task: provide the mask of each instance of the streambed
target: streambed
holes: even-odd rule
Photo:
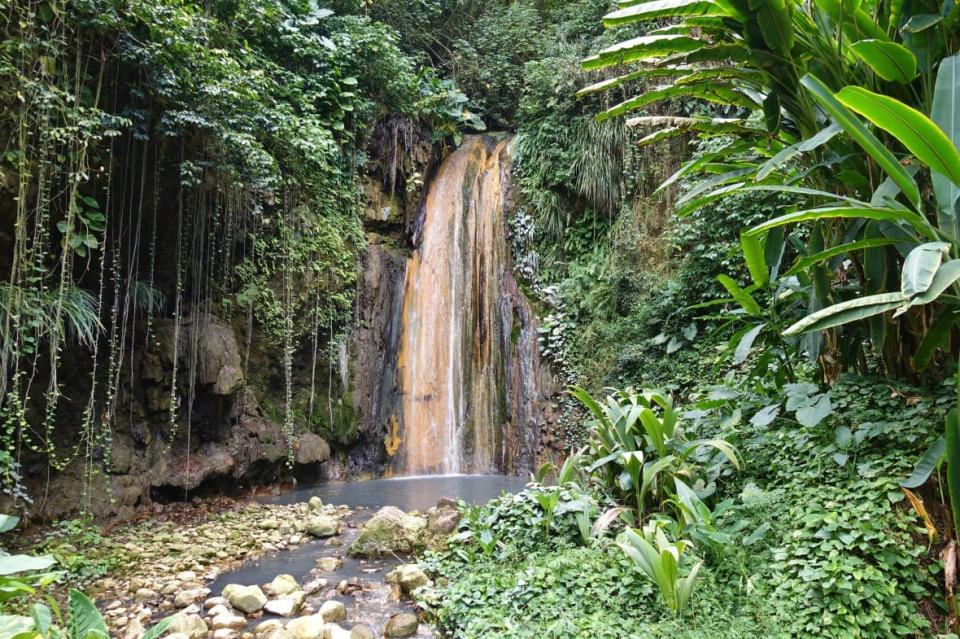
[[[255,515],[222,525],[225,535],[218,535],[218,521],[224,517],[222,513],[203,524],[178,531],[175,544],[151,543],[150,554],[164,554],[167,549],[174,557],[143,565],[144,578],[134,577],[127,580],[109,580],[98,600],[115,622],[116,636],[135,638],[150,622],[177,612],[200,616],[210,623],[205,602],[220,595],[228,584],[265,586],[280,574],[290,575],[308,592],[303,614],[315,612],[328,600],[340,601],[346,609],[346,618],[337,623],[347,630],[360,623],[381,637],[390,618],[401,612],[414,612],[413,604],[383,580],[388,572],[410,558],[399,555],[373,559],[348,557],[347,550],[364,525],[382,506],[394,506],[404,511],[426,512],[442,498],[460,499],[472,503],[482,503],[504,492],[515,492],[524,488],[525,480],[514,477],[483,475],[457,475],[412,477],[324,483],[260,497],[236,510],[242,512],[252,511]],[[335,510],[342,523],[340,534],[322,540],[290,531],[309,513],[305,501],[318,496],[329,510]],[[242,636],[269,619],[288,620],[266,613],[247,616],[247,624],[231,636]],[[230,557],[232,561],[187,560],[185,556]],[[434,636],[426,625],[421,623],[415,636],[423,638]],[[245,544],[252,550],[234,553],[238,544]],[[192,599],[183,594],[194,591],[203,595]],[[167,574],[157,576],[158,566]],[[197,631],[193,639],[205,636]],[[210,548],[195,547],[208,543]]]

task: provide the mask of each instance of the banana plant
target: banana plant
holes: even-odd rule
[[[618,545],[642,572],[647,577],[656,585],[665,604],[674,615],[681,614],[690,600],[694,591],[702,561],[691,567],[686,576],[681,576],[679,568],[685,551],[692,545],[686,540],[669,541],[661,525],[656,522],[651,522],[640,531],[628,528],[618,538]]]

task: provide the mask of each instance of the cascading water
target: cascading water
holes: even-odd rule
[[[400,431],[393,469],[402,474],[486,472],[530,464],[533,455],[531,439],[538,437],[539,365],[535,317],[513,278],[506,232],[509,169],[508,140],[491,136],[470,136],[440,167],[425,202],[421,241],[408,262],[405,275],[398,362]]]

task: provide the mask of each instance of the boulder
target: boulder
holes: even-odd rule
[[[326,639],[351,639],[351,635],[350,631],[343,628],[336,623],[332,623],[327,625],[327,635]]]
[[[306,531],[312,535],[318,537],[329,537],[339,533],[340,521],[335,517],[322,514],[312,516],[307,519],[305,527]]]
[[[339,569],[342,565],[342,561],[339,557],[327,556],[325,557],[319,557],[315,562],[316,568],[321,572],[333,572]]]
[[[350,630],[350,639],[377,639],[374,631],[370,627],[363,624],[357,624]]]
[[[340,601],[332,600],[328,600],[322,604],[318,613],[322,617],[325,622],[334,622],[346,619],[347,615],[346,607]]]
[[[283,596],[301,590],[300,585],[292,575],[286,574],[280,574],[275,577],[268,586],[268,591],[274,596]]]
[[[393,506],[388,506],[379,510],[363,527],[357,538],[348,549],[348,554],[352,556],[360,556],[375,557],[397,553],[404,554],[412,553],[422,546],[422,536],[427,522],[421,517],[408,514]]]
[[[320,615],[308,615],[291,620],[285,626],[286,632],[290,635],[291,639],[322,639],[326,633],[326,625]]]
[[[177,593],[174,599],[174,606],[177,608],[184,608],[209,596],[210,592],[209,588],[190,588],[192,589],[181,590]]]
[[[186,614],[181,612],[173,616],[171,623],[168,627],[168,633],[181,633],[192,639],[205,639],[208,632],[208,627],[205,621],[197,614]]]
[[[326,462],[330,457],[331,453],[329,445],[325,440],[315,433],[303,433],[296,437],[294,443],[294,461],[298,464],[312,464]]]
[[[290,617],[297,613],[304,605],[306,594],[300,590],[292,593],[287,594],[280,598],[268,601],[263,609],[269,613],[284,617]]]
[[[390,638],[407,637],[416,633],[419,625],[419,621],[416,615],[412,613],[400,613],[391,617],[388,622],[384,631],[384,636]]]
[[[254,635],[259,639],[263,636],[278,629],[283,629],[284,627],[283,622],[275,619],[271,619],[263,622],[257,625],[254,631]]]
[[[223,590],[223,595],[230,603],[233,607],[246,613],[252,613],[261,610],[267,602],[267,598],[259,586],[254,585],[248,586],[244,586],[237,584],[229,584]]]
[[[227,612],[223,612],[213,617],[210,622],[210,627],[214,630],[225,629],[242,630],[246,625],[246,620],[244,617]]]
[[[426,574],[415,564],[405,564],[399,566],[388,574],[385,579],[387,583],[394,583],[399,585],[404,593],[410,594],[417,588],[427,585],[430,581]]]

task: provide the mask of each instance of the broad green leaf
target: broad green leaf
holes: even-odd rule
[[[796,414],[796,418],[799,423],[806,427],[814,427],[831,414],[833,413],[832,403],[828,394],[825,393],[819,396],[815,403],[797,409]]]
[[[934,26],[943,20],[942,16],[934,14],[918,14],[912,16],[902,28],[902,32],[913,34],[922,32]]]
[[[832,247],[814,255],[800,257],[797,262],[783,275],[790,276],[806,270],[812,266],[838,256],[856,251],[892,245],[897,243],[901,240],[894,238],[867,238],[867,239],[846,243]]]
[[[783,0],[757,0],[751,3],[762,37],[770,49],[784,55],[789,55],[794,41],[794,34],[790,11],[793,5],[793,0],[788,3]]]
[[[746,333],[741,339],[734,352],[734,364],[742,364],[747,358],[755,340],[766,324],[758,324]]]
[[[602,50],[597,54],[583,60],[582,65],[584,69],[590,70],[655,58],[677,53],[688,53],[701,48],[705,43],[697,39],[682,35],[655,35],[651,36],[642,36],[621,42]]]
[[[19,517],[10,515],[0,514],[0,533],[8,532],[9,531],[16,527],[19,522]]]
[[[960,146],[960,54],[941,60],[937,75],[931,110],[931,119],[940,127],[955,146]],[[940,229],[955,241],[960,243],[960,210],[960,185],[935,169],[932,173],[932,180],[938,208],[938,222]]]
[[[954,534],[960,530],[960,421],[958,415],[957,408],[953,408],[949,413],[945,421],[945,454],[947,462],[947,482],[951,507],[953,514]]]
[[[956,312],[947,308],[934,324],[927,329],[913,357],[913,366],[915,370],[920,371],[925,370],[929,364],[934,354],[949,338],[952,329],[958,320]],[[946,351],[950,346],[944,346]]]
[[[823,219],[846,218],[861,218],[878,220],[901,221],[908,223],[922,232],[929,232],[929,225],[919,216],[907,210],[875,207],[837,206],[830,206],[821,208],[797,211],[786,214],[760,224],[748,230],[748,234],[756,235],[779,226]]]
[[[7,638],[17,638],[23,636],[30,637],[34,631],[34,622],[30,617],[19,615],[0,615],[0,637]]]
[[[717,16],[721,17],[729,15],[726,10],[711,0],[655,0],[655,1],[636,4],[605,15],[603,19],[604,26],[611,27],[641,21],[663,18],[686,16]]]
[[[919,111],[891,97],[878,94],[856,86],[848,86],[835,95],[841,103],[864,116],[874,124],[890,133],[914,155],[933,170],[941,173],[955,183],[960,184],[960,152],[940,127]]]
[[[755,235],[741,234],[741,244],[743,255],[752,279],[755,285],[759,287],[765,286],[769,280],[769,273],[765,256],[764,247],[759,238]]]
[[[767,426],[774,421],[779,413],[781,408],[780,404],[773,404],[763,408],[752,416],[750,420],[751,424],[759,428]]]
[[[921,210],[920,193],[916,183],[896,158],[867,128],[864,124],[851,113],[849,109],[835,97],[828,87],[812,74],[806,74],[800,82],[829,114],[880,166],[899,186],[915,210]]]
[[[57,561],[51,556],[8,555],[4,556],[0,556],[0,575],[8,575],[27,572],[34,572],[44,570],[54,565]]]
[[[926,290],[914,297],[910,302],[910,306],[921,305],[930,303],[935,300],[951,286],[960,279],[960,260],[950,260],[940,266]]]
[[[850,45],[851,51],[864,62],[880,77],[888,81],[903,83],[908,83],[917,76],[917,60],[913,53],[902,45],[893,42],[877,40],[861,40]]]
[[[103,637],[109,639],[109,631],[102,616],[90,599],[79,590],[71,589],[69,593],[68,606],[69,616],[68,623],[71,637],[87,639],[94,637]]]
[[[907,478],[900,482],[899,486],[910,489],[916,489],[925,483],[935,469],[943,460],[946,448],[946,442],[944,437],[940,437],[930,446],[917,462],[911,475]]]
[[[716,278],[721,284],[747,313],[751,315],[758,316],[762,314],[761,308],[754,298],[737,284],[737,282],[727,275],[721,274]]]
[[[816,312],[797,322],[784,331],[784,335],[789,336],[817,330],[823,330],[876,315],[897,308],[909,299],[901,292],[893,292],[857,298],[836,304]]]
[[[42,635],[46,636],[53,623],[52,614],[50,608],[42,604],[32,604],[27,608],[38,632]]]
[[[764,163],[756,173],[756,180],[760,181],[767,177],[773,170],[797,156],[803,153],[808,152],[828,142],[843,129],[836,123],[832,123],[813,136],[807,139],[784,148]]]
[[[871,14],[865,11],[861,3],[852,3],[847,0],[815,0],[815,4],[828,14],[835,24],[841,25],[846,36],[852,41],[856,41],[865,37],[881,40],[889,40],[888,36],[878,25]]]
[[[936,273],[940,267],[943,257],[949,250],[949,244],[944,242],[930,242],[918,246],[912,250],[904,262],[901,272],[901,292],[908,297],[912,297],[927,290],[930,286]]]
[[[746,94],[734,89],[729,83],[721,81],[704,81],[693,84],[676,84],[658,87],[631,98],[609,108],[596,116],[597,121],[603,121],[641,108],[664,100],[676,98],[689,98],[698,99],[727,106],[734,106],[746,109],[753,109],[757,107],[756,102]]]

